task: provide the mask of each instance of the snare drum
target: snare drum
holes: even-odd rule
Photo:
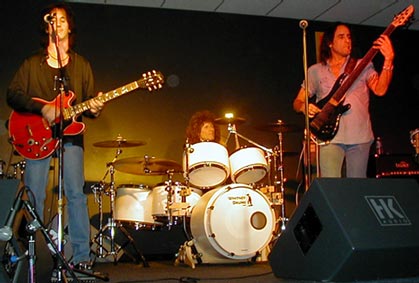
[[[133,224],[137,227],[142,228],[153,228],[159,224],[155,222],[151,214],[152,202],[151,192],[146,185],[139,185],[125,184],[118,186],[116,194],[115,207],[114,216],[115,220],[127,222]]]
[[[198,201],[202,195],[202,191],[196,188],[190,188],[191,192],[186,198],[185,208],[180,207],[182,203],[182,198],[181,193],[187,189],[187,187],[179,182],[175,182],[173,186],[168,186],[165,184],[160,184],[152,189],[152,217],[168,217],[169,213],[167,205],[168,197],[168,193],[167,189],[170,189],[172,194],[171,199],[172,207],[171,216],[190,216],[191,211]]]
[[[227,149],[220,144],[213,142],[202,142],[191,145],[192,152],[188,154],[188,162],[189,180],[192,185],[201,188],[212,188],[225,182],[229,176],[230,169]],[[183,161],[183,166],[185,172],[186,170],[186,154],[184,154]]]
[[[248,185],[242,184],[231,184],[220,188],[209,191],[202,196],[192,211],[190,226],[195,243],[198,252],[203,254],[202,259],[204,263],[248,259],[255,256],[257,252],[263,249],[268,245],[272,238],[275,227],[275,214],[268,199],[261,193]]]
[[[247,147],[238,150],[231,154],[230,159],[231,174],[231,178],[235,183],[239,183],[250,184],[255,183],[263,179],[268,171],[269,168],[263,152],[261,149],[254,147]]]

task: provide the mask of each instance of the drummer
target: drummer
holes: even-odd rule
[[[220,130],[218,126],[215,122],[216,117],[213,113],[208,110],[201,110],[203,111],[198,111],[193,114],[190,119],[188,125],[186,129],[186,136],[188,143],[192,144],[200,142],[209,141],[220,143]]]

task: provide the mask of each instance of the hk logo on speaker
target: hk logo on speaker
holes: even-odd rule
[[[364,196],[381,226],[390,226],[411,225],[411,222],[394,196]]]

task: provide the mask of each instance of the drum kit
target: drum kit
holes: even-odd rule
[[[234,137],[237,149],[229,155],[226,146],[209,141],[190,144],[186,141],[181,165],[174,161],[147,156],[118,159],[123,147],[141,146],[146,143],[141,141],[130,141],[119,136],[114,140],[98,142],[93,146],[107,148],[116,148],[115,158],[107,164],[107,170],[102,180],[91,187],[99,204],[99,230],[92,241],[97,244],[96,254],[99,258],[113,255],[115,262],[121,249],[125,252],[125,245],[132,244],[145,265],[147,264],[142,254],[136,247],[124,225],[128,225],[137,229],[154,230],[179,224],[183,225],[187,240],[180,248],[177,257],[176,263],[185,262],[194,268],[194,262],[217,263],[248,260],[256,256],[259,252],[267,247],[274,237],[284,230],[286,225],[285,204],[283,153],[283,133],[300,130],[296,126],[288,125],[280,120],[270,124],[259,127],[260,130],[274,132],[278,135],[278,145],[271,149],[257,143],[236,131],[236,125],[245,122],[244,118],[219,118],[215,122],[220,125],[226,125],[228,130],[227,144],[230,137]],[[166,175],[167,180],[150,189],[145,185],[120,185],[115,187],[114,170],[126,173],[145,176]],[[104,226],[103,219],[103,195],[110,196],[110,209],[109,218]],[[117,228],[127,237],[127,242],[121,245],[115,244],[115,234]],[[256,188],[256,183],[267,179],[269,189],[265,191]],[[181,174],[186,182],[174,182],[173,174]],[[244,140],[252,146],[239,147],[239,138]],[[104,246],[105,237],[110,243],[110,249]],[[278,214],[274,209],[277,204],[282,208]],[[110,183],[104,181],[110,175]]]

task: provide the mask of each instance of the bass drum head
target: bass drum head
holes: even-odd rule
[[[195,206],[192,212],[190,225],[192,235],[197,244],[202,250],[198,250],[201,254],[209,253],[213,256],[232,259],[247,259],[255,256],[257,252],[267,246],[272,238],[275,227],[275,214],[268,199],[261,193],[257,190],[253,190],[250,186],[243,184],[231,184],[217,189],[212,190],[203,195]]]

